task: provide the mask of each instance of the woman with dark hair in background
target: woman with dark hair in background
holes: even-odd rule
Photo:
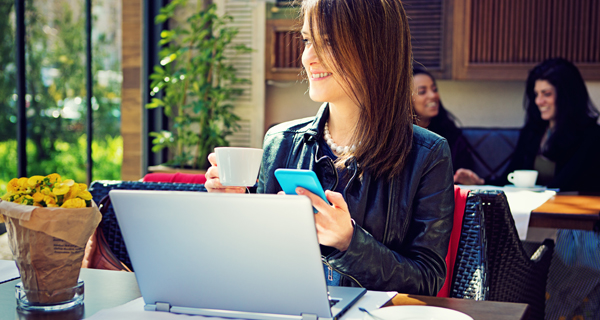
[[[584,81],[577,67],[564,58],[552,58],[544,61],[531,70],[526,83],[525,102],[526,115],[525,124],[521,131],[512,159],[504,174],[497,179],[484,183],[495,185],[508,185],[507,175],[514,170],[533,169],[539,172],[537,184],[560,189],[560,191],[600,192],[600,127],[597,123],[599,113],[591,101]]]
[[[567,60],[560,58],[553,58],[543,61],[530,71],[526,84],[525,100],[526,118],[512,159],[504,175],[497,180],[486,183],[504,186],[507,182],[506,176],[512,171],[522,169],[533,169],[538,171],[538,184],[566,191],[600,193],[600,127],[597,123],[599,113],[591,101],[584,81],[577,67]],[[566,230],[558,230],[554,257],[549,272],[547,288],[546,319],[600,319],[600,234],[596,231]]]
[[[443,107],[440,97],[435,79],[430,73],[419,67],[413,67],[413,96],[414,110],[417,117],[416,124],[429,130],[447,139],[449,145],[451,150],[453,166],[455,173],[453,182],[467,185],[482,184],[484,181],[470,169],[473,161],[465,139],[462,134],[462,130],[457,127],[455,117]]]
[[[395,291],[416,294],[435,295],[443,285],[446,273],[445,259],[452,227],[454,200],[450,151],[445,140],[413,124],[411,97],[412,75],[411,71],[412,55],[408,20],[400,0],[307,0],[302,3],[301,13],[304,23],[301,31],[305,46],[301,61],[308,78],[310,99],[324,103],[315,117],[286,122],[272,128],[266,133],[263,146],[264,152],[257,193],[282,193],[281,188],[274,176],[274,171],[279,168],[309,169],[316,172],[331,205],[307,190],[299,187],[296,192],[309,197],[318,212],[314,216],[328,285],[361,286],[370,290]],[[206,186],[209,192],[243,192],[244,188],[222,187],[214,154],[210,154]],[[278,255],[274,252],[274,263]]]
[[[506,176],[512,171],[522,169],[534,169],[539,172],[537,184],[560,189],[560,191],[600,192],[600,127],[597,123],[599,113],[591,101],[584,81],[577,67],[567,60],[560,58],[552,58],[544,61],[531,70],[527,79],[525,96],[526,114],[525,124],[521,131],[515,152],[505,174],[497,181],[492,182],[496,185],[504,185],[508,183]]]
[[[599,113],[591,101],[584,81],[577,67],[567,60],[560,58],[552,58],[544,61],[530,71],[526,85],[526,122],[521,132],[515,153],[506,173],[519,169],[536,169],[539,173],[537,183],[563,191],[590,192],[595,193],[600,192],[600,127],[597,123]],[[550,270],[548,281],[548,298],[546,306],[546,319],[600,319],[600,309],[600,237],[598,231],[558,230],[555,253]],[[507,181],[500,181],[501,185]]]

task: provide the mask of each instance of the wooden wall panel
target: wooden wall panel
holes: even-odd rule
[[[122,8],[122,70],[123,74],[122,91],[121,120],[121,132],[123,139],[123,158],[121,176],[121,180],[137,180],[141,178],[142,174],[142,116],[143,108],[142,101],[141,78],[142,56],[141,52],[142,44],[142,0],[129,0],[123,1]]]
[[[412,42],[413,56],[416,64],[424,66],[438,78],[447,78],[451,75],[447,67],[451,61],[450,57],[451,49],[450,42],[445,39],[451,35],[451,28],[443,27],[450,25],[447,21],[449,16],[448,12],[452,7],[452,3],[446,0],[403,0],[403,5],[409,20]],[[297,20],[287,19],[275,19],[267,21],[266,36],[266,67],[265,74],[267,80],[298,80],[301,69],[301,56],[303,49],[303,45],[301,41],[300,26]]]
[[[523,80],[530,68],[547,58],[562,57],[574,62],[580,69],[586,80],[600,80],[600,1],[590,0],[455,0],[455,18],[454,45],[453,77],[457,79]]]
[[[294,31],[285,31],[277,30],[274,32],[275,42],[275,46],[278,52],[276,52],[273,68],[301,68],[301,57],[303,50],[301,33]]]
[[[425,66],[429,71],[440,71],[444,67],[442,58],[443,52],[443,39],[444,9],[442,0],[404,0],[402,2],[408,18],[411,35],[411,42],[415,63]]]
[[[265,80],[294,81],[300,80],[301,66],[301,57],[303,50],[302,38],[299,31],[300,27],[297,20],[291,19],[275,19],[271,20],[267,20],[265,50]]]
[[[600,24],[599,13],[594,10],[596,1],[592,2],[584,0],[530,0],[525,10],[519,10],[522,0],[472,0],[470,47],[474,49],[469,54],[469,63],[521,63],[538,62],[548,57],[560,56],[577,63],[595,63],[597,54],[600,50],[600,39],[586,36],[598,30]],[[513,30],[517,20],[523,27],[518,30]],[[524,52],[517,52],[514,47],[526,47]]]

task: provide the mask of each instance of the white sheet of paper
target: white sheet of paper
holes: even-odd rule
[[[102,310],[87,319],[98,320],[129,319],[127,320],[174,320],[194,318],[206,318],[203,316],[194,316],[161,312],[144,311],[144,301],[141,297],[123,305],[113,308]],[[397,294],[396,292],[367,291],[368,292],[342,316],[340,320],[362,320],[365,314],[357,308],[361,307],[371,311],[379,308]],[[216,317],[205,317],[211,319],[223,319]]]
[[[20,277],[20,275],[17,267],[15,261],[11,260],[0,260],[0,283],[15,279]]]
[[[361,320],[365,318],[365,313],[357,308],[362,307],[369,311],[372,311],[380,308],[384,304],[394,297],[398,293],[396,292],[367,291],[367,293],[344,314],[341,318],[341,320]]]
[[[517,190],[513,188],[508,188],[496,186],[484,185],[459,185],[460,189],[474,190],[472,189],[495,190],[501,190],[505,192],[518,234],[521,240],[525,240],[527,237],[527,233],[531,211],[540,206],[557,193],[551,190],[539,191]]]

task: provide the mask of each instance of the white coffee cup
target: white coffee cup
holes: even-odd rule
[[[251,148],[225,147],[217,147],[215,150],[220,181],[223,186],[254,186],[256,183],[262,159],[263,149]]]
[[[507,177],[508,181],[515,185],[517,187],[524,187],[522,188],[534,187],[538,176],[538,171],[534,170],[516,170],[510,173],[509,173]]]

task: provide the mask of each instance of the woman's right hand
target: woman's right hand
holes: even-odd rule
[[[212,153],[208,155],[208,159],[211,165],[206,172],[205,176],[207,180],[205,183],[205,186],[208,192],[233,193],[245,193],[247,187],[225,187],[220,183],[219,174],[216,161],[216,153]]]

